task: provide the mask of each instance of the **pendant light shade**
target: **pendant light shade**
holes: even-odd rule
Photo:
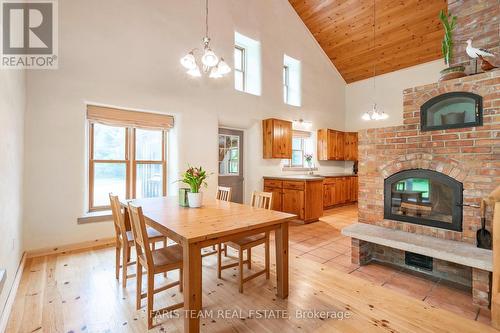
[[[187,74],[191,75],[189,76],[197,77],[201,77],[201,73],[199,67],[196,65],[195,67],[187,71]]]
[[[193,51],[192,51],[188,53],[188,54],[181,58],[180,63],[181,61],[182,66],[189,70],[196,68],[197,66]]]
[[[224,58],[221,58],[221,59],[217,67],[218,67],[218,72],[222,75],[223,75],[227,74],[231,72],[231,68],[229,66],[224,60]]]

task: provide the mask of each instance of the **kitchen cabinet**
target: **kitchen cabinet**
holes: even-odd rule
[[[357,160],[357,151],[358,141],[356,132],[344,132],[331,129],[319,129],[317,133],[317,148],[318,160],[338,160],[342,161],[349,160]]]
[[[344,177],[326,177],[323,183],[323,204],[324,208],[332,207],[338,205],[353,203],[357,201],[357,195],[358,189],[357,176],[348,176]]]
[[[278,119],[270,118],[272,119],[266,119],[262,121],[263,131],[263,159],[271,159],[275,158],[280,159],[291,159],[292,155],[292,122]]]
[[[323,179],[294,180],[290,180],[285,177],[281,179],[274,178],[270,179],[264,178],[264,191],[273,193],[272,209],[297,215],[298,219],[307,223],[317,221],[323,214]]]
[[[358,133],[356,132],[346,132],[345,135],[344,157],[345,160],[350,161],[357,161],[358,159]]]

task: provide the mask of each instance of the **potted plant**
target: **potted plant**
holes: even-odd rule
[[[453,31],[456,26],[457,17],[450,14],[447,15],[444,10],[440,10],[439,17],[444,29],[444,36],[442,42],[441,48],[445,63],[448,67],[440,71],[441,76],[440,81],[453,79],[466,76],[465,72],[465,67],[461,65],[455,66],[451,66],[451,63],[453,55]]]
[[[207,187],[206,179],[209,177],[205,170],[201,167],[189,167],[182,175],[182,177],[179,181],[183,182],[189,186],[190,190],[187,195],[189,207],[193,208],[197,208],[201,207],[202,203],[203,193],[199,192],[202,186]]]

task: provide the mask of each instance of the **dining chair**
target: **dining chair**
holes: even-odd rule
[[[130,230],[127,232],[121,206],[118,196],[111,193],[109,195],[113,219],[115,231],[115,235],[116,243],[115,247],[116,253],[116,258],[115,269],[116,279],[119,279],[119,271],[122,267],[122,284],[124,288],[126,287],[127,279],[135,276],[136,274],[127,275],[127,270],[128,266],[134,265],[136,261],[130,261],[131,253],[131,248],[135,246],[133,232]],[[167,237],[163,235],[154,229],[147,226],[147,231],[150,242],[153,249],[155,248],[157,242],[163,242],[164,248],[167,244]]]
[[[231,187],[218,186],[217,190],[216,199],[219,200],[226,201],[230,201],[231,199],[232,190]]]
[[[232,189],[233,188],[229,187],[218,186],[217,188],[216,199],[217,200],[229,202],[231,199]],[[217,254],[216,245],[212,245],[212,251],[208,252],[202,254],[202,258],[210,255]],[[223,247],[222,249],[223,253],[225,251]]]
[[[222,274],[222,270],[238,266],[239,270],[238,282],[239,284],[239,292],[243,294],[243,284],[248,281],[253,279],[265,273],[267,280],[270,276],[270,263],[269,240],[269,231],[261,234],[244,237],[236,240],[227,242],[223,244],[218,244],[218,277],[221,278]],[[265,250],[265,268],[245,278],[243,274],[244,264],[247,264],[248,269],[251,269],[251,249],[262,244],[264,244]],[[258,208],[262,208],[270,210],[272,206],[272,193],[266,192],[259,192],[255,191],[252,193],[251,206]],[[224,251],[227,257],[227,252],[228,246],[238,251],[238,262],[222,265],[222,251]],[[243,253],[246,249],[247,257],[244,261]],[[222,250],[222,246],[224,246],[224,250]]]
[[[158,310],[154,310],[154,294],[167,290],[178,285],[181,293],[183,288],[182,282],[183,280],[183,253],[182,248],[179,244],[172,245],[157,249],[151,249],[149,245],[150,241],[145,223],[142,207],[128,203],[137,256],[137,268],[136,307],[138,311],[141,307],[142,299],[147,297],[147,317],[148,329],[153,329],[153,318],[157,315],[161,315],[183,307],[184,303],[182,302],[171,305]],[[155,275],[161,273],[165,274],[170,271],[179,269],[179,280],[165,285],[155,290]],[[142,280],[143,268],[145,268],[147,276],[147,292],[142,294]]]

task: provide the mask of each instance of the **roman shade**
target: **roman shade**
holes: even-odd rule
[[[140,128],[167,129],[173,128],[174,120],[173,116],[164,114],[152,113],[126,110],[108,107],[89,105],[87,105],[87,119],[91,121],[106,124],[110,124],[116,126],[124,126]]]
[[[310,138],[312,135],[312,133],[307,131],[299,130],[293,130],[293,137],[298,138]]]

